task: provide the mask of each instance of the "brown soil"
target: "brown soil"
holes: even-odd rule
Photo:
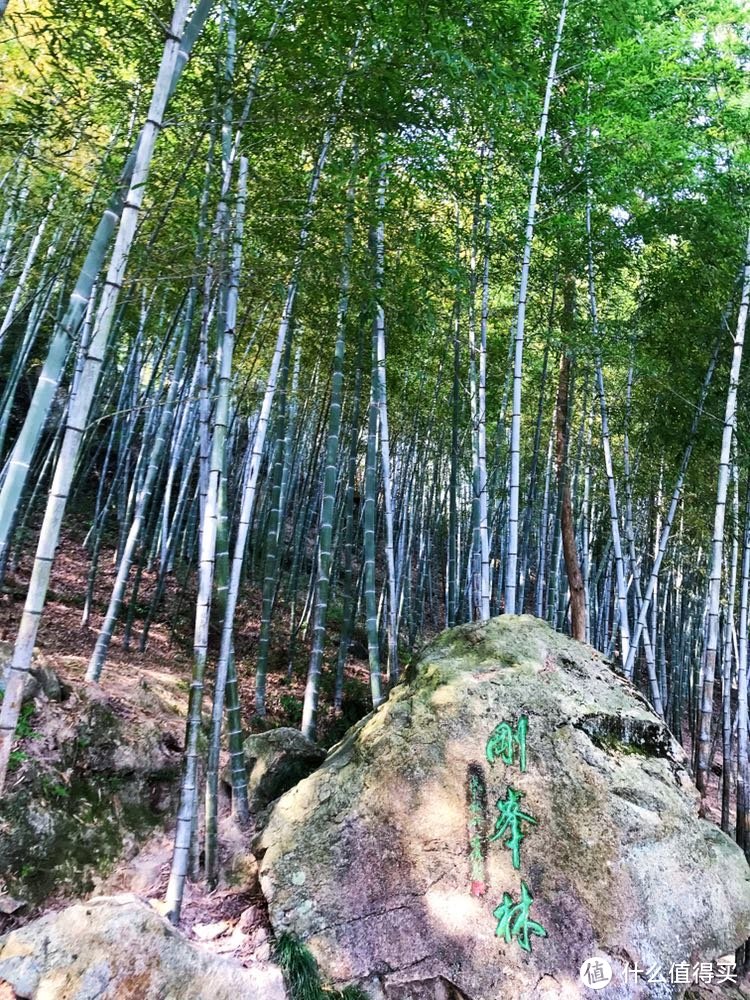
[[[88,625],[81,625],[90,555],[83,546],[82,532],[71,532],[61,540],[51,577],[49,594],[36,643],[52,666],[70,674],[71,683],[81,683],[108,602],[115,575],[111,549],[102,553]],[[247,590],[235,617],[235,651],[243,712],[249,731],[299,723],[310,649],[307,635],[291,637],[290,610],[279,602],[274,610],[267,694],[267,714],[263,720],[254,715],[254,672],[260,625],[260,597],[255,589]],[[188,685],[191,671],[191,647],[195,591],[171,573],[162,605],[149,629],[147,650],[139,652],[144,617],[135,616],[129,648],[123,647],[123,616],[110,646],[100,685],[107,694],[116,696],[118,685],[141,673],[155,671],[175,675]],[[338,717],[332,707],[332,682],[338,645],[338,626],[334,621],[330,625],[319,717],[318,740],[325,747],[336,741],[350,725],[368,711],[369,686],[367,662],[350,655],[347,663],[343,710]],[[13,641],[20,620],[34,552],[27,552],[21,559],[15,572],[8,573],[0,597],[0,640]],[[139,613],[149,607],[156,582],[156,572],[143,571],[138,598]],[[212,635],[212,646],[218,646],[218,635]]]
[[[124,648],[122,622],[113,638],[100,683],[94,689],[125,719],[152,714],[163,705],[174,711],[158,717],[178,742],[182,743],[192,662],[190,645],[195,592],[170,575],[163,603],[149,631],[146,652],[138,651],[145,609],[149,607],[156,581],[156,573],[143,571],[129,649]],[[244,961],[268,957],[270,931],[247,836],[241,833],[230,818],[228,800],[223,800],[220,815],[221,875],[218,887],[210,892],[202,881],[187,884],[180,927],[200,947]],[[36,645],[72,693],[66,703],[43,705],[46,723],[37,715],[32,724],[41,731],[54,724],[54,715],[69,716],[76,712],[76,691],[85,686],[85,673],[114,580],[112,551],[103,552],[88,625],[81,624],[90,555],[83,546],[83,530],[73,530],[63,537],[52,572],[49,594]],[[261,720],[254,716],[254,669],[260,623],[260,599],[256,590],[246,592],[235,620],[235,647],[244,720],[249,731],[299,723],[310,645],[303,636],[296,637],[290,677],[290,610],[279,603],[274,615],[267,693],[267,716]],[[93,895],[134,892],[161,911],[171,861],[173,829],[158,830],[97,884]],[[319,720],[319,740],[324,746],[335,742],[350,725],[369,710],[368,664],[351,656],[347,663],[343,712],[336,716],[332,707],[331,684],[338,644],[338,628],[333,622],[326,657],[327,682],[322,693]],[[13,641],[21,615],[33,557],[29,551],[7,575],[0,597],[0,640]],[[32,757],[43,753],[44,739],[24,740],[18,745]],[[57,909],[72,901],[61,894],[48,901],[47,909]],[[210,708],[210,680],[204,711]],[[144,697],[144,689],[156,697]]]

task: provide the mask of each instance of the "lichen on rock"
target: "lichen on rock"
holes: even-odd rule
[[[280,969],[271,962],[257,962],[248,967],[197,949],[150,906],[131,894],[111,897],[99,897],[47,915],[0,939],[0,984],[9,983],[18,998],[59,997],[75,1000],[206,1000],[288,1000]]]
[[[120,715],[116,705],[105,698],[80,696],[71,711],[48,712],[32,725],[42,727],[28,741],[29,751],[18,772],[13,774],[0,805],[0,882],[8,896],[25,901],[25,916],[49,896],[89,893],[126,850],[171,814],[176,781],[180,767],[179,747],[156,721],[141,717],[136,723]]]
[[[609,957],[616,974],[606,996],[621,998],[678,995],[679,988],[626,984],[625,965],[711,960],[732,951],[750,933],[750,870],[740,850],[720,830],[698,817],[698,802],[682,749],[642,697],[593,650],[556,633],[533,617],[505,617],[451,629],[425,648],[385,704],[352,729],[319,769],[278,800],[259,843],[261,881],[275,932],[292,932],[307,943],[325,976],[335,983],[359,982],[374,1000],[452,995],[478,1000],[548,997],[550,982],[565,996],[589,995],[577,978],[582,963],[595,954]],[[483,862],[486,884],[475,883],[469,854],[466,781],[482,767],[487,791]],[[521,802],[523,841],[516,853],[507,845],[508,829],[496,820]],[[526,719],[525,770],[521,768],[516,744],[520,719]],[[487,755],[487,739],[501,725],[499,752]]]

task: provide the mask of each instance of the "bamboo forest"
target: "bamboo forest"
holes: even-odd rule
[[[750,6],[738,0],[196,0],[0,0],[0,998],[495,1000],[530,998],[750,997],[750,770],[748,676],[750,617],[750,361],[742,362],[750,299]]]

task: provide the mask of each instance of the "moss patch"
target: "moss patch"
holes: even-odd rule
[[[669,756],[671,745],[669,734],[665,727],[653,721],[630,716],[591,714],[577,722],[575,726],[587,734],[595,746],[606,751],[656,758],[665,758]]]
[[[58,773],[38,773],[27,776],[22,788],[5,799],[0,805],[0,877],[10,893],[36,905],[55,892],[87,893],[93,889],[95,875],[106,875],[121,854],[126,835],[144,835],[160,822],[161,817],[123,785],[121,779],[98,775],[90,776],[74,775],[66,784]]]
[[[96,702],[89,704],[72,733],[60,745],[53,756],[30,751],[14,787],[0,802],[0,882],[12,896],[18,897],[34,907],[53,895],[84,894],[93,890],[95,877],[106,876],[121,856],[129,838],[141,838],[162,821],[165,802],[178,773],[178,766],[170,768],[165,754],[158,749],[159,730],[131,732],[109,706]]]

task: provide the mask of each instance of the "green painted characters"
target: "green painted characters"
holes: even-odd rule
[[[541,937],[547,937],[547,931],[542,925],[530,918],[530,911],[533,901],[533,897],[526,883],[521,881],[521,899],[516,903],[508,892],[504,893],[502,903],[493,911],[493,915],[498,921],[496,935],[503,938],[506,943],[510,943],[515,939],[521,948],[528,953],[532,951],[531,942],[528,935],[532,934]]]
[[[547,930],[529,916],[534,897],[523,879],[520,888],[520,898],[517,902],[508,892],[504,892],[502,901],[492,912],[497,921],[496,936],[502,938],[508,945],[515,940],[523,951],[532,951],[530,936],[547,937]],[[516,870],[521,869],[521,846],[525,837],[524,824],[534,826],[539,823],[532,814],[523,810],[521,802],[525,794],[508,784],[504,798],[496,800],[497,815],[494,831],[489,838],[489,843],[500,839],[511,852],[512,867]],[[487,741],[485,751],[487,761],[491,767],[498,759],[507,766],[514,766],[517,759],[520,772],[527,772],[527,751],[528,715],[522,714],[514,726],[506,720],[495,726]],[[470,805],[470,831],[471,827],[471,809]]]
[[[516,870],[520,869],[520,847],[525,835],[522,831],[522,823],[536,825],[537,821],[533,816],[521,810],[520,801],[524,794],[508,786],[505,800],[498,799],[496,803],[498,814],[494,831],[489,840],[493,841],[499,839],[507,832],[510,836],[504,842],[511,852],[513,866]]]
[[[486,745],[486,757],[491,766],[499,758],[506,766],[514,763],[515,749],[518,749],[519,765],[521,772],[527,772],[526,739],[528,725],[528,718],[525,714],[518,719],[515,731],[510,723],[504,721],[497,725],[491,734]]]

